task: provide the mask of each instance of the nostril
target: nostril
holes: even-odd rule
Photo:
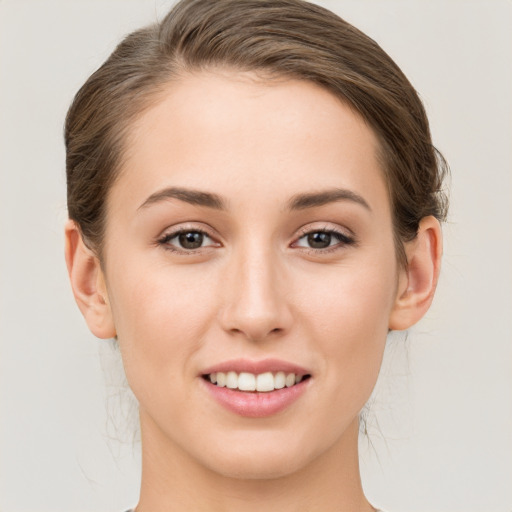
[[[252,325],[254,326],[249,326],[245,329],[238,328],[232,327],[234,328],[229,329],[230,334],[235,335],[242,335],[246,337],[252,341],[261,341],[270,336],[271,335],[280,335],[286,331],[280,327],[274,328],[267,330],[263,327],[256,326]]]

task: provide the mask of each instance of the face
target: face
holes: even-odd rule
[[[128,380],[140,404],[143,441],[160,453],[172,454],[224,475],[255,478],[284,475],[340,450],[357,427],[357,418],[377,379],[399,279],[387,188],[376,156],[377,138],[361,118],[331,94],[311,83],[287,80],[264,82],[246,74],[212,73],[193,74],[170,86],[161,100],[139,118],[131,132],[129,156],[109,196],[104,258],[104,278]]]

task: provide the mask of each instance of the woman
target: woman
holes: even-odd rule
[[[68,113],[66,128],[69,221],[66,228],[66,258],[74,295],[91,331],[100,338],[117,337],[128,381],[139,403],[142,444],[142,483],[137,512],[177,510],[274,510],[375,511],[362,493],[357,448],[359,414],[376,383],[388,331],[407,329],[423,316],[432,301],[439,273],[442,248],[440,224],[447,206],[441,192],[444,166],[432,145],[424,109],[409,81],[375,42],[327,10],[301,1],[192,0],[180,2],[160,24],[130,34],[78,93]]]

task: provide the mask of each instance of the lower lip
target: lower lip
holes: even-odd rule
[[[202,379],[207,389],[216,401],[230,411],[240,416],[254,418],[261,418],[273,415],[283,411],[299,399],[302,394],[306,391],[308,384],[311,379],[309,378],[293,386],[269,392],[245,392],[224,387],[220,387],[207,381]]]

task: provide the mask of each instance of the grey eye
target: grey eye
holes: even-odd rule
[[[180,246],[185,249],[195,249],[200,248],[203,244],[205,238],[205,234],[201,232],[195,231],[191,231],[187,232],[183,232],[176,236],[178,240]]]
[[[308,245],[312,248],[319,249],[326,248],[330,246],[332,241],[332,234],[327,232],[315,232],[307,234],[307,241]]]
[[[169,249],[182,252],[191,251],[207,247],[216,245],[215,241],[205,232],[197,230],[183,230],[165,235],[159,242],[160,244]]]
[[[340,232],[332,230],[319,230],[317,231],[311,231],[300,237],[294,245],[295,247],[299,247],[317,250],[332,248],[339,246],[341,247],[355,244],[354,239]]]

